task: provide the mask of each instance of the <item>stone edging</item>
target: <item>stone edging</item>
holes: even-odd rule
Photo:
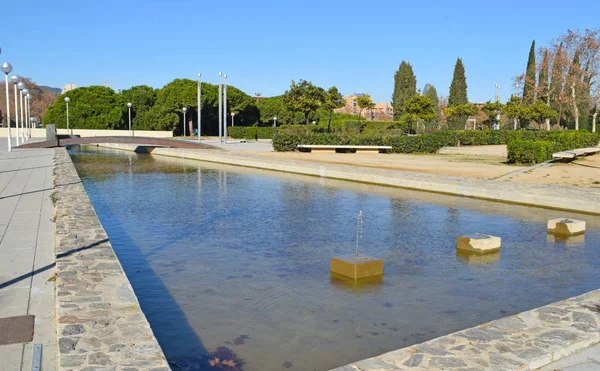
[[[579,296],[494,321],[419,344],[391,352],[335,369],[336,371],[373,370],[447,370],[451,369],[470,370],[535,370],[577,351],[600,342],[600,289]]]
[[[59,370],[116,369],[133,371],[138,370],[169,371],[168,363],[142,311],[131,286],[89,199],[66,149],[55,148],[55,191],[53,198],[55,205],[56,285],[56,305]]]

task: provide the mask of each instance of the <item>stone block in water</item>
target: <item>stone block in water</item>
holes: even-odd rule
[[[348,255],[350,256],[331,257],[330,271],[338,275],[352,279],[363,279],[371,277],[382,276],[384,267],[383,260],[367,256],[362,256]]]
[[[457,239],[457,249],[459,250],[478,253],[487,253],[496,252],[500,250],[501,246],[501,238],[484,234],[477,233],[471,235],[459,236]]]
[[[498,262],[500,258],[500,251],[493,252],[489,253],[479,253],[462,250],[457,249],[456,256],[457,256],[457,260],[466,264],[486,264]]]
[[[556,235],[571,236],[577,235],[585,233],[586,225],[585,221],[576,220],[564,218],[557,219],[553,219],[548,221],[547,228],[548,232],[556,234]]]

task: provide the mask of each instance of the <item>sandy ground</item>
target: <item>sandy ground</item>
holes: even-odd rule
[[[446,147],[441,150],[439,154],[423,155],[401,154],[368,154],[358,153],[354,154],[332,153],[274,152],[269,141],[265,141],[241,143],[237,141],[231,141],[227,144],[219,145],[217,138],[209,138],[206,142],[234,152],[243,152],[259,156],[304,161],[360,166],[438,174],[485,179],[498,178],[522,169],[527,166],[506,165],[506,145]],[[600,188],[600,153],[568,163],[558,163],[548,167],[534,169],[510,178],[510,181],[592,188]]]
[[[400,154],[374,154],[314,153],[292,152],[247,152],[255,155],[276,158],[328,163],[410,171],[485,179],[495,178],[518,170],[523,167],[504,164],[506,160],[505,156],[449,155],[422,155]]]
[[[580,158],[570,163],[559,163],[547,168],[541,168],[528,171],[511,179],[512,181],[545,184],[553,184],[567,186],[572,186],[590,188],[600,188],[600,154]]]

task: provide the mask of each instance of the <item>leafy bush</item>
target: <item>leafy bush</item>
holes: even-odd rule
[[[249,140],[257,138],[260,139],[272,139],[274,131],[278,128],[268,127],[260,127],[252,126],[250,127],[236,126],[234,127],[229,127],[228,132],[229,136],[234,139],[242,139],[244,138]]]
[[[511,141],[507,144],[508,160],[509,163],[530,164],[540,163],[550,159],[554,152],[559,151],[557,142],[538,140],[539,141],[531,140],[526,140],[516,139]]]

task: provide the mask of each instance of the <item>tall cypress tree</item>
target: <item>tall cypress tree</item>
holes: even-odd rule
[[[548,50],[545,50],[542,62],[538,80],[538,98],[544,102],[544,103],[549,104],[549,57]]]
[[[397,72],[395,73],[394,78],[395,83],[394,86],[394,93],[392,97],[392,104],[394,111],[394,120],[399,120],[404,113],[404,105],[406,101],[416,95],[416,79],[412,67],[409,63],[402,61]]]
[[[464,66],[461,58],[458,58],[455,66],[452,83],[451,82],[448,100],[448,106],[456,106],[466,104],[468,103],[467,94],[467,86]]]
[[[535,40],[533,40],[530,50],[528,59],[523,92],[523,103],[526,105],[533,105],[535,98],[536,74],[535,49]]]
[[[581,80],[582,76],[580,62],[581,49],[577,49],[574,54],[573,59],[568,71],[564,87],[566,96],[568,96],[572,101],[573,89],[575,89],[575,102],[572,102],[567,106],[570,120],[575,123],[575,130],[579,130],[580,119],[579,104],[578,104],[581,98]]]
[[[468,104],[467,91],[467,86],[464,66],[460,57],[458,58],[454,70],[453,79],[450,86],[448,101],[448,106],[450,107]],[[468,117],[464,116],[456,116],[448,119],[448,126],[453,129],[461,129],[463,128]]]
[[[439,99],[436,88],[432,85],[426,84],[423,90],[423,95],[427,96],[434,104],[434,109],[436,116],[435,118],[426,122],[427,125],[431,127],[437,127],[441,116],[441,111],[439,105]]]
[[[550,107],[559,113],[559,119],[555,122],[559,123],[562,115],[562,103],[560,97],[563,92],[564,77],[563,62],[563,47],[562,42],[557,49],[552,66],[549,94]]]

